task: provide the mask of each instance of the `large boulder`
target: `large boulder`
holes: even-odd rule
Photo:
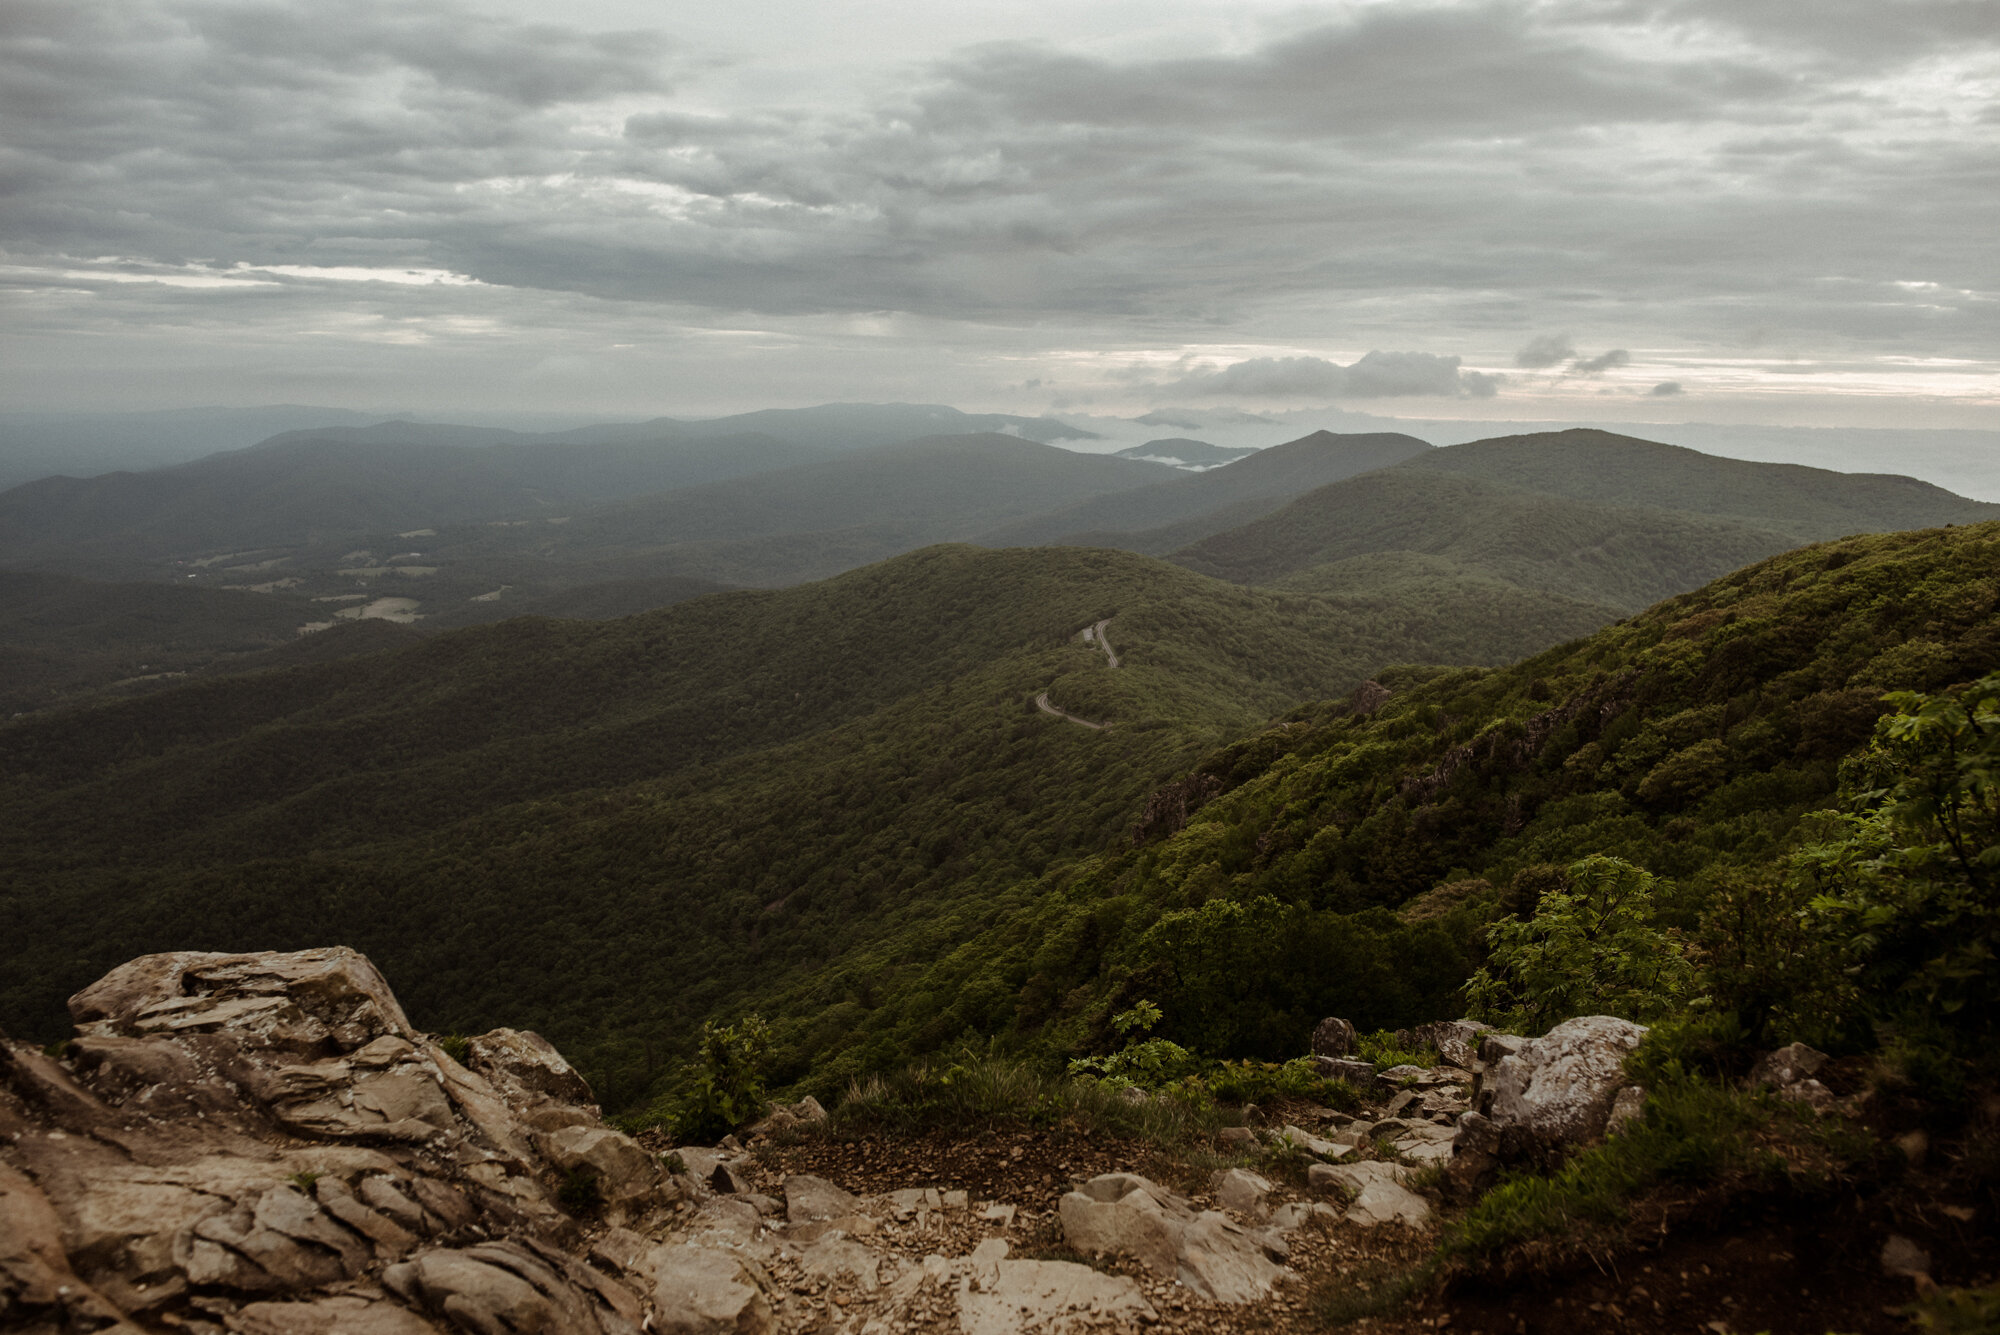
[[[1405,1047],[1430,1046],[1437,1049],[1443,1061],[1452,1066],[1470,1071],[1476,1069],[1481,1037],[1492,1030],[1492,1025],[1466,1019],[1427,1023],[1397,1034],[1399,1044]]]
[[[968,1285],[957,1300],[962,1335],[1014,1335],[1026,1331],[1049,1332],[1054,1335],[1097,1329],[1114,1322],[1121,1326],[1157,1322],[1157,1315],[1132,1279],[1102,1274],[1082,1265],[1066,1262],[1025,1260],[999,1262],[991,1278],[975,1290]]]
[[[1340,1165],[1315,1164],[1309,1172],[1309,1183],[1315,1190],[1330,1193],[1337,1192],[1350,1202],[1344,1217],[1348,1222],[1369,1228],[1389,1222],[1418,1228],[1427,1223],[1431,1215],[1429,1203],[1404,1185],[1412,1170],[1377,1161],[1364,1161],[1359,1163]]]
[[[556,1194],[579,1171],[595,1177],[612,1219],[658,1218],[675,1193],[651,1155],[601,1121],[584,1084],[543,1039],[513,1030],[472,1039],[464,1066],[412,1025],[378,971],[358,952],[341,948],[245,955],[179,951],[122,965],[70,1001],[80,1036],[57,1057],[0,1039],[0,1328],[163,1329],[188,1325],[239,1330],[411,1335],[417,1331],[518,1329],[624,1335],[647,1321],[647,1291],[608,1280],[573,1254],[582,1232]]]
[[[1631,1083],[1624,1073],[1624,1059],[1637,1048],[1646,1031],[1645,1027],[1611,1016],[1588,1016],[1565,1021],[1540,1038],[1523,1043],[1515,1053],[1504,1056],[1485,1074],[1480,1109],[1498,1130],[1504,1145],[1524,1150],[1553,1148],[1583,1143],[1602,1135],[1618,1091]]]
[[[721,1250],[672,1243],[652,1249],[642,1264],[643,1272],[651,1282],[658,1328],[684,1335],[766,1335],[774,1328],[770,1305],[756,1278],[744,1261]]]
[[[1318,1057],[1337,1059],[1348,1057],[1354,1050],[1356,1032],[1352,1023],[1339,1017],[1326,1017],[1316,1027],[1311,1038],[1311,1054]]]
[[[1128,1254],[1162,1277],[1175,1279],[1206,1298],[1233,1305],[1267,1298],[1283,1272],[1268,1256],[1285,1254],[1285,1244],[1275,1234],[1245,1230],[1215,1210],[1196,1214],[1183,1199],[1138,1175],[1120,1173],[1098,1176],[1062,1198],[1059,1213],[1068,1245],[1085,1254]]]

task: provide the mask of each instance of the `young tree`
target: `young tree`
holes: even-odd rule
[[[1489,929],[1490,958],[1466,985],[1473,1016],[1524,1033],[1540,1034],[1566,1018],[1588,1014],[1609,1014],[1636,1021],[1653,1021],[1677,1007],[1692,990],[1696,972],[1683,954],[1676,934],[1654,923],[1652,891],[1654,878],[1642,869],[1617,858],[1592,855],[1566,868],[1563,887],[1545,890],[1531,918],[1511,916]]]
[[[1794,858],[1795,873],[1821,892],[1812,905],[1825,928],[1848,951],[1866,1008],[1874,1018],[1951,1038],[1962,1050],[1987,1045],[1995,1024],[1994,1008],[2000,997],[2000,755],[2000,674],[1995,672],[1953,694],[1896,693],[1885,697],[1896,711],[1880,720],[1870,747],[1847,764],[1844,780],[1855,793],[1854,811],[1842,818],[1844,836],[1806,849]]]

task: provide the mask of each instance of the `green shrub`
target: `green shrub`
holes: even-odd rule
[[[1626,1059],[1626,1072],[1646,1089],[1692,1078],[1720,1080],[1742,1075],[1758,1050],[1750,1032],[1732,1010],[1715,1012],[1703,1011],[1673,1016],[1650,1027],[1637,1050]]]
[[[1837,838],[1803,849],[1793,860],[1794,875],[1820,893],[1811,906],[1823,930],[1844,950],[1867,1014],[1918,1046],[1934,1043],[1989,1061],[2000,993],[2000,674],[1991,674],[1954,695],[1891,694],[1895,712],[1878,721],[1872,744],[1843,768],[1856,811],[1842,819]]]
[[[762,1019],[752,1014],[736,1026],[719,1026],[710,1021],[703,1026],[693,1078],[683,1093],[675,1117],[676,1135],[685,1140],[706,1141],[726,1135],[761,1114],[764,1100],[764,1065],[770,1044],[770,1029]]]
[[[1357,1059],[1373,1062],[1378,1072],[1399,1066],[1412,1065],[1428,1069],[1437,1065],[1440,1055],[1434,1046],[1420,1045],[1406,1048],[1399,1043],[1394,1032],[1384,1030],[1357,1036],[1355,1051]]]
[[[1201,1080],[1217,1099],[1240,1104],[1267,1101],[1276,1096],[1312,1100],[1338,1110],[1351,1110],[1361,1104],[1361,1094],[1345,1081],[1328,1079],[1320,1075],[1312,1058],[1299,1058],[1281,1064],[1250,1061],[1219,1061],[1201,1074]]]
[[[1722,872],[1714,878],[1694,936],[1703,961],[1702,978],[1709,1008],[1730,1016],[1742,1045],[1767,1049],[1800,1040],[1825,1048],[1853,1047],[1866,1039],[1851,1032],[1857,993],[1838,944],[1809,911],[1816,889],[1806,878],[1772,872]]]
[[[1212,1097],[1199,1081],[1183,1081],[1145,1098],[1103,1080],[1060,1077],[1019,1060],[970,1055],[949,1065],[915,1064],[893,1075],[856,1081],[830,1117],[836,1132],[879,1130],[906,1133],[944,1127],[958,1130],[999,1125],[1049,1127],[1067,1124],[1092,1133],[1134,1137],[1160,1144],[1173,1144],[1209,1134],[1218,1123]]]
[[[1623,1221],[1631,1198],[1660,1181],[1708,1184],[1730,1169],[1757,1168],[1782,1169],[1782,1163],[1756,1145],[1748,1133],[1767,1124],[1773,1116],[1767,1101],[1737,1092],[1723,1084],[1689,1078],[1650,1089],[1643,1119],[1600,1145],[1572,1156],[1554,1175],[1519,1175],[1494,1188],[1449,1231],[1442,1248],[1447,1255],[1476,1262],[1510,1245]]]
[[[1168,1039],[1141,1037],[1164,1018],[1160,1008],[1143,998],[1131,1008],[1112,1017],[1113,1027],[1128,1041],[1125,1047],[1109,1056],[1077,1058],[1069,1063],[1068,1072],[1074,1078],[1096,1078],[1115,1085],[1156,1089],[1192,1074],[1198,1064],[1190,1052]]]
[[[1606,1014],[1647,1022],[1673,1011],[1692,991],[1696,973],[1682,952],[1678,934],[1655,924],[1652,875],[1619,858],[1592,855],[1567,867],[1564,888],[1544,891],[1531,918],[1511,917],[1493,925],[1487,936],[1492,949],[1488,962],[1465,985],[1472,1016],[1518,1032],[1538,1034],[1567,1018],[1587,1014]]]
[[[469,1040],[461,1034],[454,1033],[440,1037],[436,1040],[439,1048],[454,1061],[462,1065],[467,1061],[469,1054]]]

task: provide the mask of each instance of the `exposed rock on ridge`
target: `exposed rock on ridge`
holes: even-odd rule
[[[381,975],[357,952],[334,948],[287,953],[151,955],[123,965],[70,1001],[79,1035],[54,1058],[23,1044],[0,1045],[0,1326],[37,1330],[355,1331],[394,1335],[452,1329],[626,1335],[647,1320],[645,1296],[605,1277],[575,1254],[583,1234],[556,1200],[566,1182],[601,1196],[610,1220],[642,1224],[684,1191],[632,1140],[604,1126],[583,1081],[539,1036],[501,1029],[470,1042],[465,1065],[412,1027]]]

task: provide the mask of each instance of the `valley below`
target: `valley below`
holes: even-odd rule
[[[538,435],[398,423],[314,429],[144,472],[39,479],[0,493],[0,1152],[0,1314],[28,1329],[380,1332],[675,1329],[689,1335],[1120,1329],[1830,1332],[1982,1329],[1997,1307],[2000,1092],[1993,1021],[2000,931],[2000,508],[1905,478],[1733,461],[1598,430],[1540,432],[1437,448],[1408,435],[1317,433],[1255,451],[1174,438],[1098,455],[1049,420],[854,406]]]

